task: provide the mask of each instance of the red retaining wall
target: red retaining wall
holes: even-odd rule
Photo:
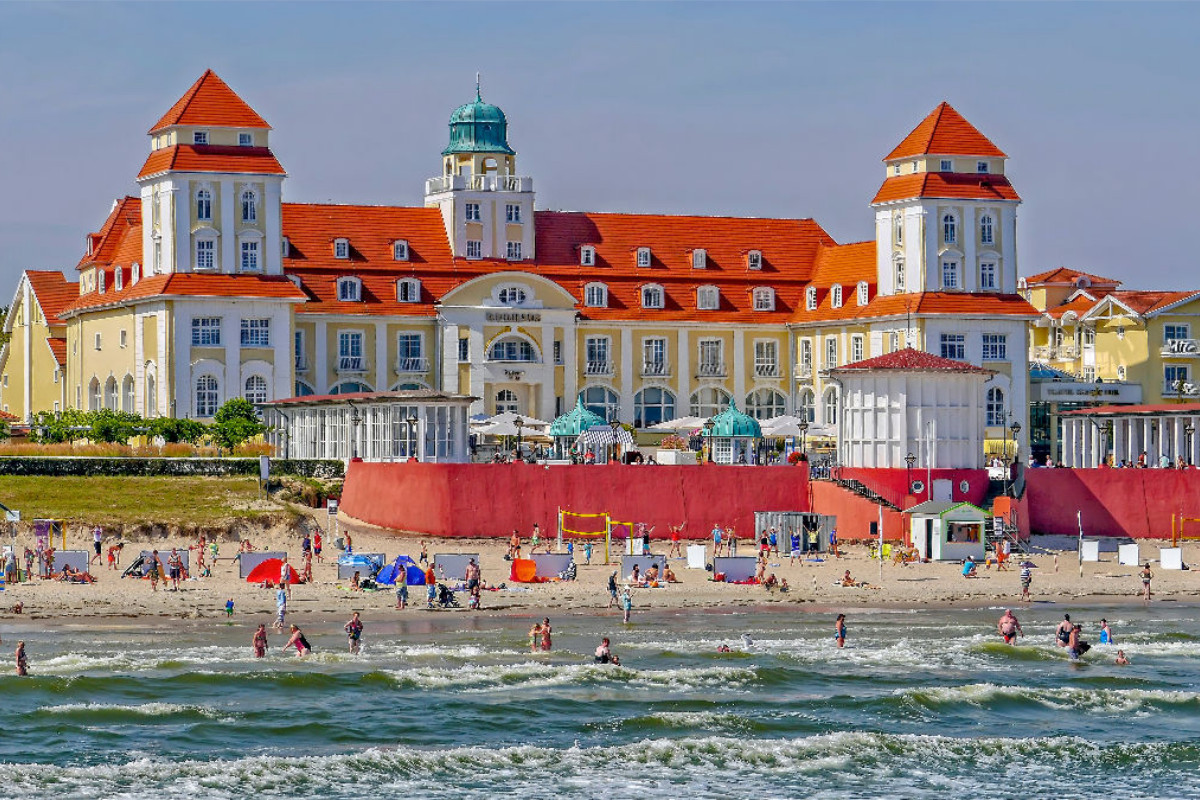
[[[1170,536],[1172,514],[1200,518],[1200,470],[1142,469],[1029,469],[1025,471],[1026,489],[1019,506],[1019,523],[1023,532],[1078,535],[1076,512],[1081,510],[1084,535],[1089,536],[1128,536],[1136,538],[1166,538]],[[1187,534],[1200,534],[1200,524],[1188,523]]]
[[[810,504],[806,471],[798,467],[686,466],[560,465],[549,467],[521,464],[469,464],[373,463],[351,461],[340,502],[341,511],[355,519],[389,529],[441,536],[506,536],[515,528],[525,537],[536,521],[547,538],[555,536],[557,508],[581,512],[609,512],[614,519],[655,525],[654,538],[669,537],[669,525],[688,520],[685,537],[706,538],[714,523],[734,526],[743,537],[753,531],[754,511],[807,511]],[[597,520],[575,522],[581,528]]]
[[[824,481],[813,481],[812,486],[812,509],[813,513],[837,515],[837,535],[840,541],[865,540],[870,538],[870,524],[879,520],[879,505],[833,483]],[[902,513],[884,508],[883,513],[883,530],[885,540],[899,541],[903,538],[904,525]]]
[[[910,474],[914,481],[927,482],[927,472],[923,469],[914,469],[910,472],[905,468],[856,468],[842,467],[837,473],[840,478],[857,480],[896,506],[905,508],[906,485]],[[952,499],[956,501],[962,500],[981,507],[988,492],[989,481],[987,471],[982,469],[933,469],[932,479],[951,479],[953,491]],[[917,503],[929,500],[932,487],[927,486],[922,494],[914,496]],[[964,480],[969,484],[967,490],[963,492],[961,485]]]

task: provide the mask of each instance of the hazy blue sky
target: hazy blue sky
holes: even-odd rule
[[[948,100],[1010,156],[1009,174],[1025,201],[1020,212],[1020,271],[1025,275],[1064,264],[1123,279],[1131,289],[1200,287],[1195,243],[1197,186],[1188,177],[1200,132],[1197,50],[1200,10],[1195,4],[875,3],[486,3],[351,3],[0,3],[0,286],[6,298],[21,268],[74,268],[87,232],[98,229],[115,197],[137,191],[134,179],[148,149],[147,129],[210,66],[273,125],[272,147],[288,172],[286,200],[419,205],[424,178],[437,173],[450,110],[471,98],[475,71],[482,71],[484,96],[506,110],[521,172],[535,177],[540,208],[813,217],[840,242],[872,237],[870,201],[884,174],[880,159],[941,100]]]

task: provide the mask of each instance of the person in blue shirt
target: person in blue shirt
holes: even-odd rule
[[[968,556],[964,563],[961,575],[969,578],[977,577],[977,566],[971,556]]]
[[[1102,618],[1099,637],[1099,642],[1102,644],[1116,644],[1110,629],[1106,620]]]
[[[800,545],[800,536],[794,529],[790,533],[790,563],[794,563],[797,558],[801,558]]]

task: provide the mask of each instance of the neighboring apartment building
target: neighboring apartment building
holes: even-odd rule
[[[31,409],[57,411],[66,407],[66,323],[60,316],[63,309],[77,298],[79,288],[58,271],[26,271],[21,277],[4,322],[4,330],[10,339],[0,351],[0,408],[21,420],[27,419]]]
[[[519,175],[503,112],[479,96],[453,112],[437,176],[426,181],[423,207],[284,203],[284,170],[269,148],[267,123],[210,70],[150,130],[152,152],[139,174],[140,196],[119,199],[79,263],[78,297],[60,313],[66,324],[66,405],[206,418],[229,396],[260,401],[298,395],[427,388],[479,397],[471,412],[554,416],[572,405],[577,393],[598,414],[644,426],[683,415],[711,416],[733,400],[760,419],[798,410],[821,422],[836,422],[839,390],[824,369],[909,346],[988,366],[999,374],[988,387],[989,419],[999,426],[1024,414],[1026,323],[1036,313],[1016,292],[1016,194],[1004,173],[1006,156],[948,105],[943,103],[886,158],[887,176],[874,201],[877,241],[840,246],[813,220],[537,211],[532,178]]]

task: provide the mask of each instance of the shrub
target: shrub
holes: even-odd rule
[[[209,431],[215,442],[220,446],[231,449],[265,432],[266,428],[260,420],[253,404],[243,398],[231,398],[220,407],[214,417],[214,422]]]
[[[147,426],[149,435],[159,439],[168,444],[187,443],[198,444],[207,431],[207,426],[195,420],[160,417],[150,420]]]
[[[258,476],[260,461],[256,458],[157,458],[0,456],[0,475],[105,476]],[[341,461],[280,459],[271,463],[271,473],[279,475],[294,475],[305,478],[336,479],[344,476],[344,465]]]

